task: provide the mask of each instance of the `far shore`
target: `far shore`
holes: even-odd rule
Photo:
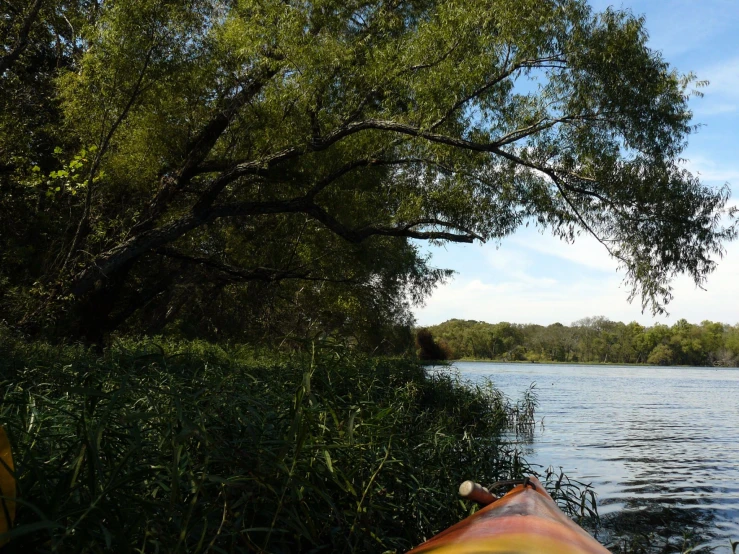
[[[494,360],[489,359],[467,358],[462,358],[458,359],[439,361],[435,365],[446,365],[458,362],[490,363],[495,364],[531,364],[554,365],[572,365],[595,366],[627,366],[660,367],[666,368],[679,367],[697,367],[719,369],[739,369],[731,366],[702,366],[680,365],[676,364],[668,365],[659,365],[644,363],[597,362],[563,361],[542,361],[520,360],[502,360],[498,359]]]

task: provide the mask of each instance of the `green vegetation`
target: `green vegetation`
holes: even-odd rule
[[[681,319],[671,327],[658,324],[652,327],[645,327],[635,322],[627,324],[611,321],[603,317],[592,317],[579,320],[568,327],[558,323],[547,326],[530,324],[490,323],[453,319],[438,325],[429,327],[426,331],[432,335],[438,352],[447,354],[440,359],[485,359],[507,361],[539,361],[595,363],[642,363],[658,365],[680,365],[736,367],[739,363],[739,326],[705,321],[698,326]]]
[[[432,267],[412,238],[440,243],[497,240],[528,224],[540,225],[566,241],[590,232],[621,262],[631,292],[657,312],[671,299],[670,279],[683,272],[700,284],[735,231],[724,215],[729,188],[709,189],[680,165],[679,156],[694,128],[687,100],[702,83],[676,71],[648,46],[644,21],[623,10],[594,13],[584,0],[413,0],[409,1],[325,0],[116,0],[5,0],[0,27],[0,312],[8,324],[30,335],[103,345],[117,334],[167,334],[218,341],[286,345],[328,336],[347,337],[367,351],[396,352],[395,335],[410,324],[410,304],[423,299],[449,272]]]
[[[402,552],[461,519],[472,509],[456,498],[457,484],[471,477],[487,483],[521,475],[526,469],[516,452],[502,441],[500,433],[533,414],[534,397],[512,407],[491,385],[466,386],[448,371],[428,374],[414,361],[349,356],[343,348],[323,348],[311,356],[261,360],[245,349],[225,349],[203,343],[118,343],[101,358],[80,347],[31,346],[3,335],[0,350],[1,419],[14,447],[20,490],[18,520],[6,552],[316,552]]]

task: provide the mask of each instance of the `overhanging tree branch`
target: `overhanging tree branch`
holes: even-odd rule
[[[516,63],[492,79],[486,82],[467,95],[459,99],[435,122],[428,129],[433,130],[437,128],[447,120],[452,114],[472,100],[480,96],[520,70],[526,68],[534,68],[546,63],[557,61],[564,63],[566,61],[558,56],[529,60],[525,60]],[[507,64],[510,51],[506,57],[505,66]]]
[[[275,214],[304,213],[323,224],[327,228],[351,243],[360,243],[372,236],[388,236],[467,243],[485,239],[469,230],[460,234],[443,231],[420,231],[413,228],[431,224],[459,230],[463,229],[452,222],[424,219],[395,226],[366,226],[359,229],[350,228],[340,222],[306,196],[288,200],[265,202],[251,202],[216,206],[207,211],[191,212],[169,223],[154,229],[140,233],[98,257],[91,266],[79,273],[72,282],[71,291],[75,296],[81,296],[94,287],[97,280],[103,279],[123,265],[147,252],[169,244],[186,233],[211,221],[221,218]]]
[[[280,71],[280,67],[274,61],[259,65],[250,76],[249,82],[222,107],[201,130],[188,147],[188,151],[180,168],[174,176],[166,176],[162,178],[160,188],[150,205],[148,218],[140,223],[136,228],[141,229],[150,228],[158,217],[162,215],[173,196],[186,185],[196,175],[202,171],[200,167],[215,145],[239,111],[244,106],[262,91],[263,87]]]
[[[412,238],[426,240],[442,240],[461,243],[471,243],[475,240],[485,241],[482,237],[469,231],[459,234],[442,231],[418,231],[413,228],[431,224],[461,230],[458,226],[452,223],[436,220],[424,219],[395,226],[366,226],[359,229],[352,229],[343,224],[318,205],[309,202],[305,207],[304,212],[320,222],[335,234],[352,243],[360,243],[372,236],[388,236]]]
[[[555,126],[562,123],[569,123],[579,121],[595,121],[604,114],[597,113],[589,113],[565,116],[558,118],[545,117],[526,127],[520,128],[510,132],[494,141],[498,146],[504,146],[518,141]]]
[[[346,283],[355,283],[358,281],[351,279],[338,279],[329,277],[312,275],[310,270],[301,271],[294,269],[281,269],[265,267],[245,268],[229,264],[205,257],[186,254],[167,247],[155,249],[156,254],[212,269],[226,275],[232,280],[243,281],[255,281],[276,282],[288,279],[323,282]]]
[[[301,272],[292,270],[284,270],[273,268],[262,267],[250,268],[245,268],[224,263],[211,258],[186,254],[171,248],[162,247],[153,251],[156,253],[166,257],[209,268],[242,281],[256,280],[263,281],[279,281],[285,279],[310,279],[310,272],[306,271]]]
[[[258,160],[247,161],[234,164],[222,170],[221,175],[214,179],[206,192],[199,201],[199,209],[212,204],[223,189],[230,183],[242,176],[248,175],[311,152],[323,151],[345,138],[359,132],[366,130],[377,130],[392,131],[458,147],[479,151],[492,152],[494,147],[499,147],[510,142],[510,135],[506,135],[505,141],[498,141],[488,144],[472,142],[430,132],[440,126],[455,112],[473,99],[483,94],[521,69],[536,67],[542,64],[556,62],[566,63],[564,59],[559,55],[536,59],[530,59],[515,63],[507,69],[468,94],[459,99],[447,109],[445,113],[425,130],[414,126],[385,120],[369,119],[363,121],[346,123],[324,137],[314,136],[306,145],[289,147]],[[191,167],[192,174],[212,172],[223,168],[229,164],[221,162],[207,162]],[[525,130],[520,130],[516,140],[544,129],[532,127],[527,134],[523,134]],[[579,116],[568,116],[557,121],[577,120]]]
[[[126,104],[99,145],[88,175],[83,213],[78,224],[75,234],[62,267],[61,272],[65,270],[84,237],[91,213],[92,198],[94,181],[103,158],[110,146],[111,141],[117,130],[127,116],[142,92],[142,85],[156,45],[154,42],[147,51],[142,68]]]

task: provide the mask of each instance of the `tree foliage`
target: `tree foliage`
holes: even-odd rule
[[[438,361],[451,359],[451,352],[445,343],[436,341],[432,333],[427,328],[421,328],[416,331],[415,342],[419,359],[427,361]]]
[[[739,363],[739,326],[706,321],[697,326],[682,319],[672,326],[657,324],[652,327],[645,327],[635,322],[627,324],[611,321],[603,317],[588,317],[566,326],[558,323],[546,326],[532,324],[490,323],[455,319],[430,327],[426,331],[448,347],[451,359],[468,358],[514,361],[527,361],[638,363],[647,363],[657,365],[679,365],[736,367]]]
[[[594,234],[622,264],[633,294],[657,312],[670,300],[670,278],[686,272],[700,285],[734,231],[721,222],[729,189],[711,190],[680,166],[678,159],[692,128],[686,99],[697,84],[692,75],[680,75],[646,45],[645,22],[622,10],[593,13],[584,0],[367,1],[197,0],[94,2],[5,2],[0,63],[0,187],[1,242],[0,301],[12,324],[37,332],[80,337],[96,342],[115,329],[158,331],[186,324],[190,332],[217,337],[256,332],[303,338],[340,332],[368,338],[375,327],[391,329],[409,322],[409,302],[419,301],[449,273],[430,267],[413,238],[441,243],[500,239],[531,220],[569,241],[582,231]]]

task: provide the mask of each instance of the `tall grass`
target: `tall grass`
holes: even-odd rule
[[[513,417],[508,401],[490,385],[469,386],[448,372],[427,372],[413,360],[359,357],[340,349],[319,349],[311,356],[260,360],[248,352],[200,343],[120,343],[100,357],[81,348],[26,344],[0,334],[0,423],[6,427],[14,448],[19,489],[18,517],[5,552],[402,552],[452,524],[475,508],[455,497],[459,482],[471,478],[484,483],[519,477],[529,469],[502,437]]]

